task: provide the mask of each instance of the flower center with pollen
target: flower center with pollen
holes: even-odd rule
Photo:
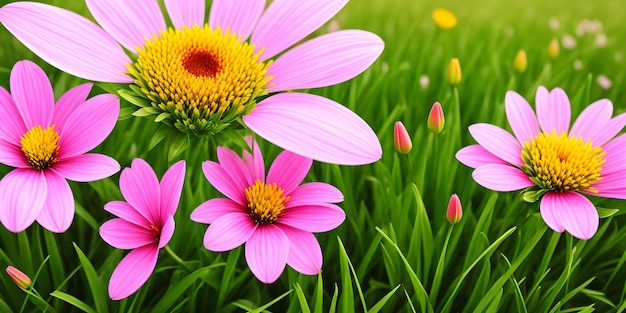
[[[35,126],[25,133],[20,139],[21,149],[29,164],[34,168],[41,170],[47,169],[58,161],[59,143],[59,133],[54,130],[55,125],[52,125],[44,129],[40,126]]]
[[[245,193],[247,200],[248,213],[255,223],[262,224],[274,223],[285,208],[285,203],[289,200],[290,196],[282,196],[284,190],[278,187],[276,183],[267,185],[259,180],[256,180],[255,184],[245,189]]]
[[[139,96],[148,99],[147,113],[158,115],[156,120],[164,122],[182,131],[200,135],[217,133],[237,118],[249,112],[254,106],[257,97],[267,94],[267,83],[271,78],[266,75],[270,62],[259,62],[260,52],[254,53],[255,47],[245,42],[236,34],[206,25],[202,28],[196,25],[191,28],[169,29],[149,40],[138,51],[136,62],[126,67],[140,90],[132,88]]]
[[[559,135],[554,131],[552,134],[542,133],[536,136],[532,141],[524,143],[522,154],[524,164],[523,171],[528,174],[531,180],[541,188],[554,191],[575,191],[584,190],[590,192],[598,192],[598,190],[589,186],[601,179],[602,164],[606,161],[604,157],[606,153],[599,147],[593,147],[591,141],[583,142],[582,137],[569,137],[563,132]]]

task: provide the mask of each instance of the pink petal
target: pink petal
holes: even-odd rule
[[[223,169],[221,165],[215,162],[211,161],[204,161],[202,165],[203,172],[208,181],[219,191],[226,196],[236,202],[242,205],[245,205],[246,199],[243,189],[238,188],[232,180],[229,174]]]
[[[214,0],[211,7],[209,21],[209,25],[214,29],[219,27],[223,30],[230,29],[230,31],[235,33],[240,36],[242,41],[245,41],[251,34],[265,7],[265,0],[241,0],[237,1],[227,0]]]
[[[607,175],[613,173],[620,172],[626,169],[626,134],[623,134],[605,144],[602,148],[606,153],[605,158],[605,162],[602,166],[603,169],[601,173],[601,176]]]
[[[318,182],[310,182],[297,187],[294,191],[289,194],[290,198],[288,202],[285,204],[285,208],[307,205],[320,205],[328,203],[335,203],[342,202],[344,199],[343,195],[339,189],[329,184]]]
[[[21,137],[25,134],[27,130],[25,126],[22,118],[11,96],[4,88],[0,86],[0,112],[3,112],[0,115],[0,138],[16,146],[21,146],[20,141]]]
[[[228,213],[223,215],[214,221],[208,228],[204,237],[204,245],[206,249],[217,252],[227,251],[235,248],[247,241],[257,229],[257,226],[247,214],[242,212],[237,212],[233,213]]]
[[[116,160],[108,156],[100,154],[88,154],[79,155],[66,159],[61,160],[57,163],[53,165],[52,170],[69,180],[80,182],[87,182],[99,180],[111,176],[120,170],[120,165]]]
[[[321,248],[318,241],[312,233],[304,231],[281,224],[280,228],[285,234],[289,240],[289,254],[287,264],[300,273],[308,275],[317,275],[321,269],[323,260]]]
[[[192,220],[199,223],[210,224],[214,222],[219,218],[225,214],[238,212],[239,213],[244,213],[246,212],[243,206],[229,199],[223,198],[215,198],[204,202],[197,207],[192,213],[190,217]]]
[[[115,218],[104,223],[100,228],[100,235],[106,243],[118,249],[133,249],[147,245],[156,244],[156,238],[152,230],[137,225],[120,218]]]
[[[120,106],[119,99],[115,96],[111,94],[101,94],[90,99],[78,108],[75,111],[66,121],[63,131],[60,135],[59,144],[60,148],[59,153],[59,159],[70,158],[84,153],[94,148],[102,142],[108,136],[115,126],[119,114]]]
[[[54,109],[54,97],[51,84],[46,74],[39,66],[32,62],[26,60],[17,62],[14,66],[11,72],[10,79],[11,91],[13,99],[24,121],[26,128],[29,129],[36,126],[40,126],[44,129],[51,125]]]
[[[55,126],[55,131],[61,133],[68,118],[85,102],[93,86],[91,82],[74,87],[62,95],[57,102],[54,108],[54,114],[52,122]]]
[[[116,41],[106,32],[88,19],[70,11],[44,4],[31,2],[18,2],[6,5],[0,9],[0,20],[4,26],[28,48],[47,62],[65,72],[86,79],[107,82],[130,83],[134,80],[126,75],[126,64],[132,63],[130,59]]]
[[[556,88],[549,92],[545,87],[541,86],[537,89],[536,98],[536,103],[537,117],[542,130],[547,133],[551,134],[554,130],[558,135],[562,132],[567,133],[569,129],[571,116],[571,109],[569,100],[565,92],[560,88]]]
[[[152,273],[156,265],[159,251],[156,245],[148,245],[134,250],[124,257],[114,271],[110,279],[108,291],[110,297],[114,300],[120,300],[129,296],[135,292],[145,283]]]
[[[575,192],[570,192],[558,193],[550,192],[543,196],[541,203],[541,207],[546,205],[551,212],[553,220],[550,223],[559,223],[561,227],[557,229],[564,229],[577,238],[585,240],[590,239],[597,231],[599,223],[599,216],[597,211],[593,204],[587,198],[580,194]],[[544,210],[542,209],[542,218]],[[553,225],[548,224],[551,228]]]
[[[272,57],[298,42],[313,32],[333,17],[347,2],[347,0],[303,0],[299,1],[283,0],[275,0],[270,5],[260,19],[252,34],[251,43],[256,45],[256,52],[263,50],[260,60],[265,60]]]
[[[246,261],[252,273],[262,282],[268,284],[275,282],[280,276],[284,269],[288,259],[290,246],[288,238],[280,228],[274,225],[269,224],[258,228],[246,243],[245,252]]]
[[[522,143],[525,142],[530,141],[541,132],[540,130],[538,122],[534,112],[526,100],[517,93],[513,91],[506,92],[505,101],[505,108],[508,121],[518,141]]]
[[[23,231],[34,222],[44,206],[47,195],[48,188],[46,180],[42,171],[30,169],[15,169],[4,176],[0,182],[0,220],[5,227],[10,231],[15,233]]]
[[[596,189],[600,191],[617,190],[626,188],[626,170],[621,170],[623,171],[619,171],[602,175],[600,180],[589,187]],[[595,193],[589,193],[593,195]]]
[[[174,230],[175,228],[175,224],[173,215],[170,215],[164,218],[164,224],[160,227],[161,233],[160,232],[159,246],[158,244],[159,249],[164,247],[170,240],[173,235]]]
[[[483,165],[490,164],[508,164],[503,160],[497,157],[478,144],[467,146],[457,152],[455,156],[460,162],[469,167],[473,168],[477,168]]]
[[[244,151],[243,156],[244,161],[248,167],[249,171],[252,175],[255,180],[259,179],[263,182],[265,182],[265,167],[263,157],[257,141],[251,136],[246,136],[245,140],[251,148],[252,152]]]
[[[367,123],[352,111],[331,100],[316,95],[299,93],[281,93],[272,96],[260,102],[247,116],[243,116],[243,120],[248,127],[265,139],[282,148],[303,156],[323,162],[345,165],[359,165],[371,163],[381,159],[382,149],[376,135]]]
[[[191,27],[196,24],[200,27],[204,26],[205,22],[205,12],[206,0],[164,0],[165,6],[171,20],[175,28],[181,29],[185,26]]]
[[[618,189],[612,189],[600,190],[599,192],[579,191],[582,193],[587,194],[593,196],[611,198],[618,199],[622,199],[626,200],[626,188],[620,188]]]
[[[122,0],[86,0],[87,6],[90,12],[103,29],[120,43],[127,49],[131,51],[136,51],[138,46],[142,48],[147,39],[152,40],[154,35],[158,35],[163,31],[167,29],[163,14],[156,0],[136,0],[132,1]]]
[[[223,170],[229,175],[234,186],[233,187],[239,190],[244,190],[248,187],[254,185],[255,181],[243,159],[235,152],[225,147],[221,146],[217,148],[217,154],[218,160]]]
[[[170,167],[164,175],[160,183],[161,209],[161,219],[164,220],[169,215],[174,215],[177,210],[183,187],[186,170],[186,164],[184,160],[181,160]]]
[[[266,181],[267,184],[271,184],[276,183],[278,187],[284,190],[284,195],[288,195],[303,181],[312,165],[312,160],[293,153],[289,151],[282,151],[274,161],[269,170]]]
[[[70,226],[73,220],[74,214],[74,200],[72,192],[68,183],[64,178],[52,171],[44,171],[46,179],[48,192],[46,200],[42,210],[37,218],[37,222],[49,231],[59,233],[65,232]]]
[[[520,143],[509,133],[503,129],[494,125],[488,124],[480,123],[469,126],[469,131],[474,139],[485,149],[497,157],[513,165],[520,167],[524,164],[521,157],[522,147]]]
[[[120,189],[122,194],[128,203],[133,207],[153,225],[157,225],[159,220],[160,196],[160,189],[158,179],[154,171],[146,161],[137,158],[132,161],[131,168],[125,168],[122,172],[120,178]]]
[[[586,141],[588,139],[593,137],[599,131],[604,131],[603,127],[608,123],[611,118],[613,110],[612,103],[606,99],[602,99],[591,104],[586,108],[583,111],[578,117],[574,123],[569,133],[570,137],[576,136],[581,137]]]
[[[504,192],[517,190],[533,186],[535,185],[529,178],[527,174],[517,168],[508,165],[496,164],[486,164],[475,169],[472,175],[475,181],[483,187],[496,191],[502,191]]]
[[[340,225],[345,219],[345,212],[339,207],[332,204],[326,204],[324,205],[308,205],[288,208],[284,210],[280,216],[277,222],[286,225],[308,232],[325,232],[333,229]]]
[[[623,113],[609,120],[608,123],[604,124],[601,131],[597,131],[594,135],[584,138],[588,140],[592,142],[593,146],[602,146],[612,139],[623,129],[626,124],[626,113]]]
[[[369,67],[380,55],[384,48],[384,42],[375,34],[360,30],[344,30],[324,35],[308,41],[288,51],[282,55],[269,67],[267,75],[274,77],[269,83],[270,87],[268,91],[273,92],[295,89],[315,88],[329,86],[341,83],[353,78]]]
[[[552,192],[548,192],[542,197],[540,205],[540,209],[541,215],[545,223],[552,229],[557,232],[562,232],[565,230],[561,224],[558,217],[558,212],[557,212],[560,208],[559,201],[561,200],[558,193]]]
[[[142,215],[134,208],[126,202],[122,201],[111,201],[104,205],[104,210],[124,220],[140,227],[148,229],[151,223]]]
[[[16,146],[1,139],[0,140],[0,163],[7,165],[11,167],[22,168],[30,168],[31,166],[27,161],[20,147]]]

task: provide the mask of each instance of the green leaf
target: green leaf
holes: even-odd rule
[[[175,158],[188,148],[190,145],[190,141],[189,137],[185,134],[177,134],[169,138],[170,140],[168,150],[168,161],[171,162],[175,160]]]
[[[379,312],[388,301],[395,292],[397,290],[398,290],[401,285],[397,285],[395,288],[388,293],[371,308],[368,312],[369,313],[375,313]]]
[[[85,312],[90,313],[96,313],[98,312],[86,304],[82,301],[71,295],[62,292],[58,290],[54,290],[50,295],[54,297],[64,301]]]
[[[155,119],[154,121],[158,123],[170,117],[172,115],[169,113],[166,112],[159,114]]]
[[[620,211],[619,209],[612,209],[596,207],[597,210],[599,215],[599,218],[606,218],[610,217],[614,215]]]
[[[99,313],[103,313],[108,312],[107,301],[107,296],[105,288],[108,284],[103,283],[96,273],[95,269],[89,260],[76,243],[72,243],[75,249],[82,267],[88,280],[89,288],[90,289],[94,299],[96,311]]]
[[[184,278],[179,281],[176,285],[172,286],[167,290],[163,296],[157,303],[153,308],[152,313],[171,312],[168,310],[172,305],[177,304],[183,294],[193,283],[197,281],[200,277],[216,267],[223,266],[220,264],[213,265],[201,268],[191,273]]]
[[[136,109],[132,107],[122,107],[118,116],[118,121],[120,121],[128,119],[132,117]]]
[[[249,306],[247,306],[241,305],[241,301],[237,301],[233,302],[234,305],[250,312],[247,313],[260,313],[275,303],[279,301],[293,291],[293,289],[291,289],[278,297],[264,305],[255,309],[253,309]]]
[[[138,117],[144,117],[153,115],[158,114],[161,112],[151,107],[143,107],[133,112],[132,115]]]
[[[149,100],[142,97],[136,96],[138,95],[133,92],[128,90],[121,89],[123,90],[118,90],[118,95],[125,100],[134,105],[139,107],[144,108],[152,107],[150,102]]]
[[[299,283],[294,283],[294,288],[296,292],[297,298],[300,304],[300,308],[302,313],[310,313],[310,309],[306,298]]]
[[[172,130],[170,126],[164,125],[160,125],[157,129],[153,134],[150,140],[149,145],[149,150],[151,150],[170,134],[171,134]]]
[[[323,300],[324,296],[323,281],[321,272],[319,273],[318,274],[318,278],[316,286],[315,296],[314,309],[314,313],[323,313]]]

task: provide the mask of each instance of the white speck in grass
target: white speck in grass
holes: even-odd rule
[[[425,90],[426,89],[428,88],[429,84],[430,81],[428,76],[426,75],[421,75],[419,79],[419,83],[421,88]]]
[[[614,57],[615,61],[621,62],[623,58],[623,54],[620,51],[616,51],[618,52],[615,52]]]
[[[382,62],[381,65],[381,70],[383,73],[387,73],[389,70],[389,64],[386,62]]]
[[[602,22],[598,20],[595,20],[583,19],[577,26],[575,31],[576,35],[580,37],[584,35],[586,33],[597,33],[601,31],[602,29]]]
[[[573,68],[576,70],[581,70],[583,66],[583,64],[581,60],[575,60],[573,64]]]
[[[566,49],[572,49],[576,47],[577,43],[576,39],[570,35],[564,35],[562,39],[562,46]]]
[[[506,36],[511,37],[513,36],[515,32],[513,28],[511,27],[507,27],[505,30],[505,34]]]
[[[605,47],[607,44],[608,39],[607,38],[606,34],[602,33],[598,33],[596,36],[594,43],[595,46],[598,47]]]
[[[607,77],[604,75],[599,75],[598,77],[597,75],[596,81],[601,88],[605,90],[609,89],[612,85],[612,81]]]
[[[550,29],[555,30],[556,30],[560,27],[560,23],[558,19],[555,17],[553,17],[549,19],[549,25]]]
[[[327,27],[327,31],[330,33],[335,32],[339,30],[340,30],[340,26],[339,22],[335,19],[333,19],[328,23]]]

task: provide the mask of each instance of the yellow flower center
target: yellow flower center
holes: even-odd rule
[[[267,84],[271,77],[266,76],[267,70],[271,62],[259,62],[260,53],[254,54],[254,46],[241,41],[241,37],[227,30],[223,31],[219,28],[213,29],[207,25],[200,27],[196,25],[191,28],[169,29],[149,40],[139,49],[136,63],[127,66],[130,75],[134,77],[136,85],[141,89],[141,96],[146,97],[152,105],[151,112],[160,115],[156,118],[183,131],[200,135],[217,133],[235,119],[247,113],[254,107],[256,98],[267,93]]]
[[[248,213],[255,223],[260,224],[274,223],[285,208],[285,203],[289,200],[290,196],[282,196],[284,190],[278,187],[276,183],[267,185],[259,180],[256,180],[255,184],[245,189],[245,192],[247,200]]]
[[[529,176],[531,180],[541,188],[554,191],[574,191],[585,190],[591,192],[599,192],[590,186],[601,179],[602,165],[605,161],[605,153],[601,147],[593,147],[591,141],[583,142],[582,137],[569,137],[563,132],[559,135],[554,131],[552,134],[542,133],[536,136],[532,141],[524,143],[522,154],[524,165],[523,169]]]
[[[52,125],[45,129],[40,126],[36,126],[32,128],[23,135],[20,140],[21,145],[21,149],[29,164],[33,167],[40,170],[44,170],[56,163],[59,150],[59,133],[54,130],[55,125]]]

